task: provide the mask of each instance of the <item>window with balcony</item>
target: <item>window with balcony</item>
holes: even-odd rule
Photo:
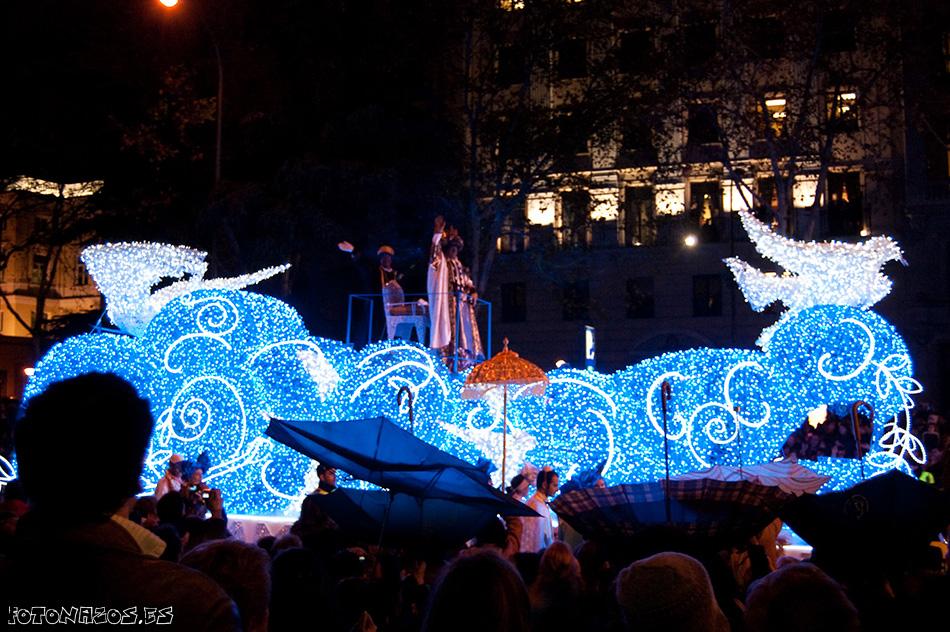
[[[707,16],[693,16],[686,22],[683,34],[684,38],[684,53],[687,64],[694,66],[702,65],[712,59],[718,50],[717,31],[717,23],[714,18]]]
[[[626,284],[627,293],[626,298],[626,318],[633,319],[653,318],[655,314],[654,287],[654,281],[652,277],[636,277],[627,279]]]
[[[525,283],[505,283],[501,285],[502,308],[501,321],[507,323],[526,322],[526,287]]]
[[[655,164],[657,159],[657,151],[654,144],[652,128],[647,119],[632,111],[624,114],[621,124],[621,140],[618,158],[622,166],[639,166],[649,164]]]
[[[821,49],[826,52],[834,53],[847,52],[856,50],[856,40],[857,20],[855,14],[849,11],[841,10],[833,10],[825,13],[822,17],[820,37]]]
[[[774,228],[778,226],[777,218],[779,206],[778,201],[778,193],[773,176],[761,177],[756,180],[756,195],[755,206],[753,210],[756,217],[761,221]]]
[[[75,270],[74,285],[79,286],[84,286],[89,285],[89,280],[90,282],[88,271],[84,263],[79,260]]]
[[[525,224],[526,218],[524,205],[518,205],[502,223],[500,234],[497,239],[496,248],[498,252],[509,253],[520,252],[524,250],[526,243],[526,228]]]
[[[833,172],[828,174],[827,228],[829,236],[839,237],[844,236],[859,236],[863,228],[864,220],[860,172]]]
[[[519,47],[512,45],[503,46],[498,49],[496,72],[496,77],[498,85],[505,86],[522,83],[524,81],[526,68],[523,50]]]
[[[618,67],[621,72],[634,74],[646,72],[650,69],[654,51],[653,32],[649,29],[638,29],[621,33],[618,51]]]
[[[582,190],[578,191],[565,191],[560,194],[561,222],[561,243],[566,247],[580,248],[589,246],[590,218],[590,212],[591,200],[589,192]]]
[[[688,141],[689,145],[711,144],[720,142],[719,139],[717,115],[715,107],[710,104],[698,103],[700,104],[691,104],[688,109],[688,121],[687,123]]]
[[[35,253],[32,256],[30,272],[30,283],[35,285],[40,284],[45,277],[48,264],[48,256]]]
[[[692,225],[699,229],[702,241],[707,243],[719,241],[723,230],[724,223],[721,184],[717,181],[706,181],[704,182],[692,182],[689,186],[690,203],[688,211],[688,216]]]
[[[722,280],[720,274],[693,276],[693,317],[713,317],[722,315]]]
[[[587,41],[583,39],[571,39],[561,43],[556,49],[556,74],[559,79],[570,79],[579,78],[587,76]]]
[[[564,321],[589,320],[589,280],[577,280],[563,284],[562,291],[562,317]]]
[[[849,132],[856,131],[859,126],[857,103],[857,94],[854,90],[842,89],[836,89],[828,93],[826,99],[826,116],[830,130],[838,132]]]
[[[750,18],[747,26],[748,44],[752,53],[761,59],[776,59],[780,57],[785,38],[785,32],[781,22],[777,17],[770,16]]]
[[[558,159],[570,159],[579,156],[585,156],[589,155],[588,137],[585,130],[580,121],[569,113],[562,113],[557,115],[556,120],[558,139]]]
[[[624,214],[624,237],[626,245],[631,246],[652,245],[656,239],[655,210],[655,200],[653,188],[648,186],[625,187],[623,204]]]

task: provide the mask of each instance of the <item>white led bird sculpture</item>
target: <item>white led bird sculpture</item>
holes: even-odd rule
[[[207,269],[206,252],[182,246],[144,242],[111,243],[87,247],[81,254],[81,260],[105,297],[108,316],[116,327],[129,334],[140,336],[162,307],[177,297],[202,289],[242,289],[278,274],[289,268],[289,264],[269,267],[256,272],[229,278],[204,279]],[[181,279],[154,292],[153,288],[165,279]]]
[[[736,257],[725,259],[750,306],[756,311],[762,311],[772,303],[781,302],[787,309],[781,320],[803,309],[819,305],[841,305],[867,309],[885,297],[891,291],[892,281],[880,271],[887,261],[900,261],[905,264],[900,246],[888,236],[875,236],[859,243],[831,242],[802,242],[778,234],[746,210],[738,210],[742,223],[758,253],[783,267],[786,274],[779,276],[767,274]],[[774,327],[763,331],[758,343],[764,347]]]

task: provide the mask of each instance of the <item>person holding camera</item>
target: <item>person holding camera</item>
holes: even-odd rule
[[[153,494],[156,501],[166,494],[172,491],[179,492],[182,486],[182,467],[184,460],[182,456],[177,454],[171,454],[165,474],[159,481]]]
[[[212,488],[203,482],[203,473],[211,465],[207,453],[203,452],[194,463],[185,461],[182,469],[185,480],[180,491],[185,507],[185,516],[192,516],[204,519],[210,511],[212,518],[219,518],[224,519],[223,502],[220,490]]]

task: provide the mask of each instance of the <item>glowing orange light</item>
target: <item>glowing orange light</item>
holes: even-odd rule
[[[178,5],[178,0],[159,0],[160,3],[164,6],[168,8],[172,8]]]

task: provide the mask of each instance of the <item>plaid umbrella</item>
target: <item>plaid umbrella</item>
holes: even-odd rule
[[[764,486],[771,486],[776,487],[789,494],[799,496],[805,493],[813,494],[831,478],[828,476],[820,475],[792,461],[782,461],[742,467],[715,465],[707,469],[693,472],[674,477],[676,480],[709,479],[724,481],[733,481],[748,480]]]
[[[778,510],[792,497],[776,487],[764,486],[752,481],[723,481],[703,478],[688,480],[670,480],[668,489],[665,481],[614,486],[603,489],[582,489],[563,494],[552,502],[552,508],[558,515],[586,538],[601,537],[612,538],[632,536],[652,526],[668,524],[679,528],[689,534],[723,543],[740,543],[758,533],[776,517]],[[669,490],[669,521],[665,505],[665,489]]]

